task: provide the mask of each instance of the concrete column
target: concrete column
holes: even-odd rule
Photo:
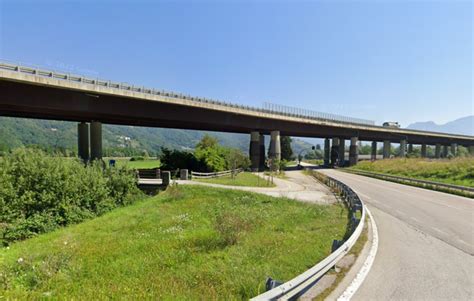
[[[457,152],[457,145],[456,143],[452,143],[450,148],[450,152],[451,152],[453,156],[456,156]]]
[[[258,171],[260,164],[260,133],[258,132],[253,131],[250,135],[250,140],[249,153],[251,164],[251,170],[254,171]]]
[[[270,158],[278,160],[281,160],[281,152],[280,135],[280,131],[272,131],[271,134],[270,146],[270,150],[269,154]]]
[[[163,171],[161,174],[162,181],[162,185],[165,186],[169,186],[169,185],[171,181],[171,175],[170,171]]]
[[[82,123],[78,123],[78,157],[85,162],[88,162],[90,158],[89,153],[89,124],[84,122],[80,122]]]
[[[448,155],[448,147],[449,146],[445,145],[443,147],[443,156],[445,159]]]
[[[406,150],[407,140],[404,139],[400,141],[400,149],[399,156],[402,157],[406,157]]]
[[[265,151],[265,136],[262,134],[260,134],[259,141],[259,156],[260,154],[259,163],[259,171],[264,171],[265,167],[265,158],[266,160]]]
[[[100,159],[98,160],[102,159],[102,123],[100,122],[92,121],[90,125],[90,132],[91,154],[91,160]]]
[[[357,146],[358,141],[358,137],[352,137],[351,140],[350,148],[349,153],[349,165],[352,166],[357,164],[358,160],[358,144]]]
[[[435,158],[440,158],[441,156],[441,144],[436,144],[435,147]]]
[[[426,144],[422,144],[421,147],[421,156],[422,158],[426,158],[427,156],[427,148]]]
[[[180,180],[188,180],[189,176],[188,175],[188,169],[180,169]]]
[[[331,152],[330,145],[330,139],[328,138],[326,138],[324,142],[324,166],[329,166],[330,162],[330,156]]]
[[[338,154],[339,166],[344,166],[345,162],[345,139],[341,138],[340,137],[339,144],[339,149]]]
[[[385,140],[383,143],[383,158],[386,159],[390,158],[391,148],[391,142],[389,140]]]
[[[408,153],[411,154],[413,153],[413,145],[411,142],[408,146]]]
[[[331,156],[331,166],[335,166],[338,157],[339,145],[339,138],[334,138],[332,139]]]
[[[470,145],[472,146],[468,146],[469,154],[472,156],[474,156],[474,145]]]
[[[374,161],[377,159],[377,141],[373,141],[372,143],[371,154],[371,160]]]

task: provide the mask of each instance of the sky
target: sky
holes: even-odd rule
[[[372,120],[379,124],[385,121],[397,121],[406,126],[413,122],[431,120],[441,124],[473,113],[473,5],[470,1],[229,1],[15,1],[0,0],[0,59],[94,77],[256,106],[269,102],[319,111]]]

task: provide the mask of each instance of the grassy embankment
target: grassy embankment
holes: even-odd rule
[[[260,177],[249,172],[243,172],[232,178],[231,176],[227,176],[215,178],[207,179],[194,179],[195,181],[225,185],[234,186],[238,186],[261,187],[275,187],[275,185],[267,180]]]
[[[11,299],[43,298],[48,297],[67,299],[99,299],[103,298],[134,299],[246,299],[263,291],[265,278],[271,276],[280,280],[287,280],[302,272],[329,254],[332,240],[342,238],[346,230],[347,210],[341,205],[315,205],[250,193],[205,187],[173,187],[157,196],[114,211],[89,221],[68,227],[24,241],[12,244],[9,249],[0,249],[0,297]]]
[[[116,165],[119,166],[127,166],[128,168],[137,169],[149,169],[158,168],[162,165],[159,159],[146,159],[142,160],[132,161],[131,162],[129,158],[114,158],[116,161]]]
[[[399,158],[393,159],[380,160],[372,162],[366,161],[360,162],[349,169],[366,171],[370,172],[387,174],[437,182],[472,187],[474,187],[474,158],[459,158],[448,160],[436,160],[413,158],[406,158],[404,159]]]

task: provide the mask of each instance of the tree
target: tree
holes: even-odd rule
[[[212,172],[213,171],[222,171],[226,169],[226,162],[225,158],[226,154],[226,149],[225,149],[219,145],[217,139],[206,134],[197,145],[194,154],[197,159],[205,164],[206,168],[206,171]]]
[[[291,147],[291,143],[292,141],[291,137],[287,136],[282,136],[280,140],[281,146],[281,159],[289,161],[293,159],[293,151]]]

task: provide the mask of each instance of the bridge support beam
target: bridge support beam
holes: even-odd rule
[[[402,157],[406,157],[406,153],[407,141],[408,140],[404,139],[400,141],[400,149],[399,156]]]
[[[457,145],[456,143],[452,143],[450,148],[450,152],[451,152],[453,156],[456,156],[457,152]]]
[[[427,148],[426,144],[422,144],[421,147],[421,156],[422,158],[426,158],[427,156]]]
[[[265,169],[265,162],[266,158],[265,151],[265,136],[262,134],[260,134],[259,141],[259,152],[260,156],[259,161],[259,171],[264,171]]]
[[[436,144],[435,147],[435,158],[440,158],[441,156],[441,144]]]
[[[331,152],[330,145],[330,140],[329,138],[325,138],[324,143],[324,166],[329,166],[330,162],[330,156]]]
[[[280,161],[281,159],[281,152],[280,135],[280,131],[272,131],[271,134],[270,147],[269,156],[271,159]]]
[[[345,162],[345,139],[341,138],[339,140],[339,149],[338,153],[339,157],[338,156],[339,165],[340,167],[344,166]]]
[[[339,138],[334,138],[332,139],[331,156],[331,166],[333,166],[334,167],[338,158],[339,146]]]
[[[102,159],[102,124],[101,122],[93,121],[90,125],[90,133],[91,155],[91,160]]]
[[[408,146],[408,154],[412,154],[413,152],[413,145],[411,142]]]
[[[377,141],[372,141],[371,150],[371,160],[374,161],[377,159]]]
[[[84,162],[88,162],[90,158],[89,151],[89,124],[84,122],[82,122],[78,124],[78,157]]]
[[[358,137],[352,137],[349,151],[349,165],[352,166],[357,164],[358,160]]]
[[[250,135],[250,140],[249,153],[251,164],[251,170],[255,172],[256,171],[258,171],[260,164],[260,133],[255,131],[252,131]]]
[[[385,140],[383,143],[383,158],[386,159],[390,158],[391,148],[391,142],[389,140]]]

